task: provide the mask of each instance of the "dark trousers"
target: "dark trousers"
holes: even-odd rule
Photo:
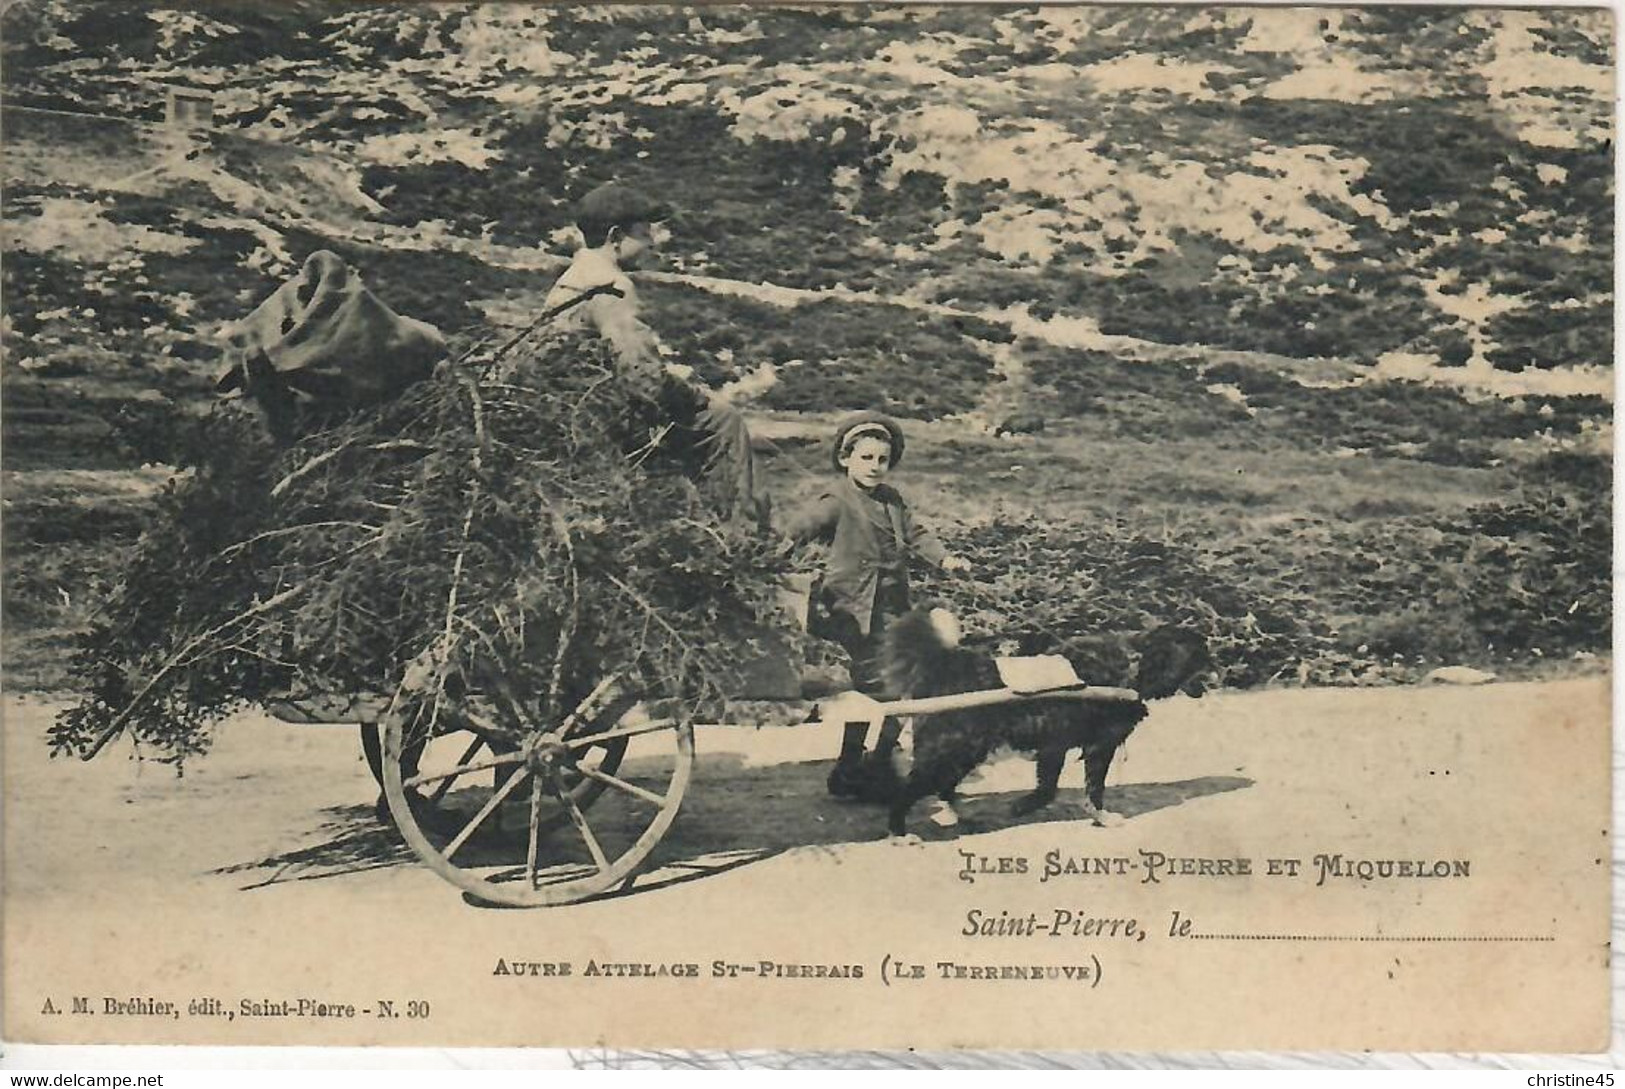
[[[908,588],[906,582],[883,579],[877,590],[868,633],[862,632],[856,617],[842,611],[831,611],[827,623],[827,630],[821,634],[842,646],[850,657],[853,686],[857,691],[877,699],[884,699],[887,693],[883,674],[883,649],[885,632],[891,622],[909,610]],[[863,754],[867,745],[868,722],[852,722],[845,725],[838,761],[843,763],[857,761]],[[895,746],[901,727],[899,720],[888,718],[883,722],[876,751],[888,750]]]

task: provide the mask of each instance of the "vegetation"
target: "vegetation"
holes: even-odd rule
[[[571,201],[609,178],[658,189],[676,205],[663,270],[830,293],[760,302],[668,279],[640,285],[646,317],[681,361],[715,387],[771,367],[777,382],[750,408],[783,432],[809,434],[843,409],[883,407],[911,421],[905,491],[977,565],[978,581],[934,585],[987,637],[1078,640],[1172,618],[1200,625],[1216,642],[1227,683],[1368,683],[1458,661],[1510,671],[1608,649],[1609,400],[1563,393],[1574,369],[1612,361],[1612,94],[1586,82],[1611,66],[1607,21],[1587,12],[1330,11],[1278,44],[1248,9],[539,8],[454,4],[385,9],[306,2],[169,11],[148,5],[24,0],[5,9],[8,242],[5,265],[6,676],[15,683],[66,686],[64,647],[87,632],[105,664],[90,675],[102,704],[61,740],[78,745],[198,627],[204,586],[239,612],[281,591],[274,579],[391,530],[366,548],[423,573],[456,505],[444,490],[424,490],[435,517],[406,533],[375,510],[317,517],[318,497],[292,488],[262,510],[249,502],[331,443],[438,419],[419,459],[336,460],[370,501],[398,505],[404,473],[429,467],[467,485],[468,421],[455,385],[434,386],[443,413],[351,421],[290,451],[258,447],[214,406],[218,336],[319,247],[336,251],[397,311],[437,324],[460,349],[498,322],[533,317],[552,268],[538,251],[566,251]],[[283,683],[386,686],[425,649],[445,563],[417,598],[378,603],[379,585],[313,592],[229,656],[187,666],[196,692],[175,688],[129,728],[175,755],[207,736],[202,718],[163,732],[164,699],[186,700],[209,716]],[[216,127],[181,161],[156,127],[164,106],[152,74],[218,89]],[[392,619],[399,634],[327,661],[286,632],[357,622],[340,598]],[[1327,58],[1383,93],[1337,101],[1282,91]],[[789,439],[766,460],[780,506],[793,505],[822,461]],[[1531,78],[1562,80],[1505,91],[1491,80],[1509,31],[1522,27]],[[235,554],[248,568],[205,558],[208,549],[317,520],[370,527],[280,534]],[[1112,87],[1101,69],[1141,64],[1157,72],[1156,87]],[[1370,367],[1387,353],[1435,363],[1410,381]],[[1045,429],[1008,441],[984,433],[1014,412]],[[1531,372],[1517,394],[1483,383],[1488,367]],[[1076,78],[1054,83],[1036,65],[1071,65]],[[510,470],[538,450],[514,435]],[[183,555],[195,588],[159,561]],[[960,130],[923,119],[946,105]]]
[[[738,689],[738,663],[775,613],[784,561],[772,542],[725,516],[650,437],[661,423],[655,392],[616,372],[599,341],[577,337],[544,341],[501,369],[471,361],[447,368],[385,407],[316,431],[285,451],[270,448],[251,414],[214,413],[199,426],[194,472],[166,488],[108,606],[88,635],[76,665],[87,697],[52,728],[53,747],[89,753],[121,731],[176,762],[206,750],[214,723],[239,706],[280,693],[381,693],[427,734],[462,711],[465,693],[481,691],[518,738],[527,722],[559,720],[607,676],[619,675],[629,689],[688,702],[692,712]]]

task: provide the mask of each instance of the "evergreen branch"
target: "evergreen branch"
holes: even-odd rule
[[[568,525],[555,508],[550,507],[549,512],[556,532],[563,546],[567,562],[566,575],[570,592],[569,610],[558,634],[548,692],[544,708],[544,717],[550,718],[556,708],[563,682],[565,660],[575,636],[580,614],[580,597],[579,574]]]
[[[236,625],[276,610],[303,592],[305,584],[291,587],[212,628],[195,636],[165,662],[160,668],[102,731],[80,759],[89,760],[99,753],[118,733],[134,711],[163,678],[180,665],[197,649],[218,638]]]
[[[515,351],[511,383],[487,383],[484,371],[459,374],[444,367],[400,398],[301,439],[296,468],[255,437],[249,418],[220,413],[202,434],[196,471],[166,493],[104,623],[91,633],[79,665],[91,688],[83,703],[58,717],[51,739],[81,753],[121,732],[179,762],[207,750],[207,728],[256,694],[279,690],[291,675],[322,692],[375,691],[415,737],[476,712],[517,739],[544,727],[591,685],[586,670],[634,671],[640,687],[681,699],[710,698],[721,689],[735,620],[757,610],[770,574],[735,526],[701,508],[673,432],[636,467],[626,460],[667,422],[642,388],[619,378],[600,339],[566,335]]]
[[[674,627],[661,615],[661,611],[635,589],[615,575],[605,571],[603,577],[643,611],[647,619],[665,632],[668,638],[679,648],[680,655],[678,674],[687,674],[690,660],[703,660],[702,653],[688,638]],[[702,678],[708,687],[716,690],[715,680],[707,676]]]
[[[493,351],[490,357],[480,361],[488,366],[499,361],[512,351],[534,331],[562,314],[599,296],[608,295],[622,299],[625,293],[610,283],[595,286],[544,312],[507,341]],[[450,362],[453,367],[467,361],[486,346],[491,338],[477,342]]]
[[[332,461],[352,447],[354,442],[347,442],[319,454],[286,475],[271,488],[270,494],[272,498],[280,498],[291,485],[318,468]],[[372,444],[366,448],[371,451],[381,451],[393,449],[412,449],[430,452],[433,448],[411,440],[394,440]]]
[[[297,534],[312,530],[346,528],[371,531],[375,535],[381,532],[381,527],[361,522],[341,520],[306,523],[267,530],[225,548],[214,558],[218,560],[226,560],[257,543]]]

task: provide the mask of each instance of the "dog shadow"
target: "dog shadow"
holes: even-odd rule
[[[1093,812],[1082,787],[1061,789],[1055,801],[1039,810],[1019,816],[1011,814],[1012,805],[1027,794],[1026,790],[969,795],[956,800],[954,805],[961,821],[956,828],[947,830],[948,835],[991,832],[1021,825],[1091,820]],[[1238,776],[1204,776],[1199,778],[1157,783],[1136,783],[1106,787],[1104,809],[1128,820],[1201,798],[1248,788],[1255,785],[1254,780]],[[910,827],[923,822],[924,805],[917,807]]]
[[[639,895],[719,875],[792,851],[837,853],[844,847],[886,837],[887,807],[830,797],[824,784],[831,764],[827,760],[756,765],[733,753],[707,754],[697,762],[678,817],[633,881],[598,898]],[[296,849],[219,868],[215,873],[243,877],[245,891],[298,881],[336,879],[419,862],[392,825],[381,822],[369,804],[325,809],[309,843]],[[957,829],[938,829],[927,820],[923,803],[912,811],[908,827],[930,841],[991,832],[1014,826],[1080,820],[1089,814],[1082,787],[1062,790],[1051,806],[1021,817],[1011,816],[1010,807],[1026,790],[969,794],[956,803],[962,822]],[[1205,797],[1251,787],[1252,780],[1235,776],[1210,776],[1167,783],[1134,783],[1108,787],[1105,807],[1129,819]],[[543,853],[572,858],[581,852],[574,830],[564,826],[544,841]],[[586,811],[589,824],[597,819],[597,808]]]
[[[842,847],[886,838],[887,807],[832,798],[824,785],[831,763],[819,761],[756,767],[733,755],[709,758],[697,771],[680,816],[637,880],[605,897],[641,894],[714,875],[787,853],[804,851],[838,853]],[[1061,790],[1056,800],[1039,811],[1018,817],[1010,809],[1028,790],[978,793],[955,802],[962,819],[958,828],[939,829],[926,819],[924,804],[914,807],[908,829],[932,841],[993,832],[1018,825],[1079,821],[1091,814],[1083,788]],[[1123,784],[1106,790],[1106,808],[1130,820],[1201,798],[1250,788],[1255,781],[1240,776],[1206,776],[1172,782]]]

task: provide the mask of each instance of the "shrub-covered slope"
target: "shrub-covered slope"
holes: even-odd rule
[[[7,100],[14,104],[159,119],[165,81],[214,89],[221,128],[333,154],[396,225],[535,247],[567,225],[569,200],[612,176],[657,186],[681,209],[670,250],[689,271],[806,287],[844,286],[983,309],[1016,305],[1096,320],[1104,330],[1159,340],[1371,360],[1391,350],[1514,368],[1606,363],[1611,355],[1611,62],[1607,13],[1583,11],[1059,8],[547,8],[497,4],[373,8],[222,4],[190,13],[121,4],[26,0],[7,9]]]
[[[20,0],[4,10],[4,443],[8,676],[56,654],[63,632],[82,625],[160,474],[136,467],[174,461],[187,417],[209,402],[220,325],[241,316],[318,247],[345,256],[388,303],[464,341],[489,323],[528,321],[571,239],[570,202],[611,177],[658,189],[676,205],[662,276],[642,285],[649,318],[678,358],[717,385],[770,369],[776,380],[756,404],[793,438],[847,407],[880,406],[916,421],[947,421],[911,448],[910,484],[1003,591],[1089,623],[1126,622],[1152,605],[1190,611],[1227,645],[1231,680],[1342,679],[1455,658],[1492,663],[1607,649],[1606,538],[1612,344],[1612,34],[1607,13],[1572,10],[900,7],[589,7],[215,3],[185,12],[132,4]],[[1079,613],[1072,569],[1022,566],[1075,553],[1155,576],[1118,586]],[[186,136],[161,125],[166,83],[214,90],[216,125]],[[793,444],[767,452],[767,470],[788,504],[807,489],[819,460]],[[1045,432],[1005,443],[974,431],[1024,419]]]

